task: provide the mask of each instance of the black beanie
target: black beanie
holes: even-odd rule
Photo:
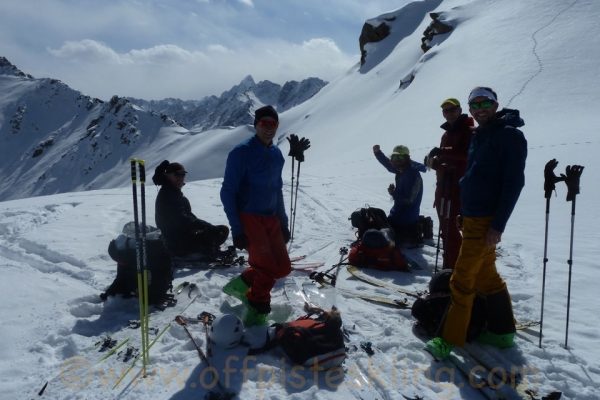
[[[159,186],[166,183],[165,174],[179,171],[183,170],[185,172],[183,165],[177,162],[171,163],[167,160],[162,161],[155,169],[154,175],[153,175],[152,179],[155,184]]]
[[[270,117],[278,121],[278,114],[276,110],[270,105],[267,105],[256,110],[255,113],[254,126],[256,127],[257,124],[260,119],[264,117]]]

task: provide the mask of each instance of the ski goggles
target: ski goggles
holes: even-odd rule
[[[445,113],[451,113],[455,112],[459,110],[459,107],[455,106],[451,106],[451,107],[442,108],[442,112]]]
[[[492,100],[481,100],[483,101],[474,102],[476,101],[472,102],[469,103],[469,107],[473,110],[485,109],[489,109],[493,107],[496,103]]]
[[[261,119],[258,123],[261,127],[269,129],[273,129],[277,127],[278,125],[278,121],[273,120]]]
[[[171,174],[177,177],[185,177],[187,173],[187,171],[174,171],[176,172],[172,172]]]

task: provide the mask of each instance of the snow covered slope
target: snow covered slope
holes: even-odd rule
[[[539,319],[544,229],[543,165],[550,159],[558,158],[560,172],[569,164],[585,164],[576,206],[569,348],[564,348],[571,203],[565,202],[566,188],[561,185],[552,199],[543,349],[538,349],[536,332],[519,333],[516,348],[503,353],[509,364],[527,367],[527,379],[540,395],[559,389],[567,399],[597,399],[600,388],[600,322],[597,317],[598,248],[600,212],[596,200],[600,197],[597,155],[600,149],[597,131],[600,117],[593,107],[599,97],[600,29],[596,23],[600,3],[593,0],[551,1],[426,0],[395,11],[388,40],[368,45],[368,71],[357,66],[329,84],[311,100],[282,114],[279,141],[286,153],[285,135],[293,132],[312,140],[301,173],[293,254],[303,254],[330,265],[338,261],[338,249],[354,239],[347,218],[353,210],[367,204],[387,209],[392,205],[385,188],[394,179],[375,161],[370,147],[379,143],[388,154],[394,145],[406,144],[417,161],[439,142],[442,120],[439,104],[443,98],[456,97],[464,103],[471,87],[484,84],[496,88],[501,105],[520,109],[529,150],[525,188],[509,222],[499,250],[498,267],[508,283],[518,320]],[[100,304],[95,296],[111,282],[116,267],[105,252],[108,243],[131,217],[131,191],[126,188],[72,193],[0,203],[0,264],[3,269],[0,359],[0,392],[3,398],[35,398],[43,383],[67,368],[74,357],[94,355],[93,344],[105,333],[137,341],[138,331],[121,330],[127,319],[136,316],[135,301],[116,299]],[[257,357],[240,388],[239,398],[348,399],[401,399],[418,395],[428,399],[483,399],[460,376],[450,379],[422,349],[423,343],[412,334],[410,313],[336,295],[336,301],[354,344],[367,339],[379,350],[372,358],[360,350],[351,351],[342,379],[328,381],[326,374],[305,376],[302,382],[290,378],[291,367],[276,353]],[[134,372],[116,389],[110,389],[125,364],[115,359],[90,369],[78,369],[85,379],[75,382],[56,379],[50,382],[43,397],[54,399],[156,398],[201,399],[206,391],[200,382],[204,369],[181,327],[173,326],[151,350],[153,375],[131,382]],[[192,172],[192,180],[211,175],[213,179],[192,182],[183,189],[197,215],[215,223],[226,222],[218,195],[225,153],[237,142],[253,133],[246,126],[222,134],[210,132],[151,142],[140,155],[183,161]],[[219,314],[226,297],[219,290],[239,269],[206,272],[178,271],[175,283],[190,280],[199,284],[201,296],[185,313],[192,316],[204,310]],[[435,261],[435,249],[427,247],[409,253],[428,265],[412,274],[369,272],[412,289],[424,289]],[[422,33],[430,22],[428,12],[437,11],[455,30],[438,38],[426,55],[420,49]],[[422,214],[433,215],[434,174],[426,173]],[[392,295],[355,281],[342,271],[338,286]],[[150,326],[164,327],[170,314],[152,315]],[[285,303],[282,280],[274,290],[274,303]],[[148,215],[152,217],[155,189],[148,188]],[[192,327],[193,335],[203,344],[201,327]],[[306,282],[306,274],[295,272],[293,277]],[[403,22],[408,15],[415,19],[408,25]],[[285,180],[290,183],[288,163]],[[293,303],[297,315],[301,306]]]

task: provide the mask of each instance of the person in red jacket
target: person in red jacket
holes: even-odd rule
[[[441,103],[443,117],[447,121],[440,126],[445,131],[442,136],[440,146],[431,150],[425,161],[427,166],[435,170],[437,179],[434,206],[437,211],[441,232],[441,238],[443,242],[443,268],[453,269],[456,262],[461,245],[462,239],[455,222],[457,216],[460,212],[460,197],[459,180],[465,173],[467,162],[467,156],[474,125],[473,119],[462,112],[460,102],[454,98],[448,98]]]

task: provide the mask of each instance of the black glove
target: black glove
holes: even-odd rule
[[[244,234],[240,234],[233,237],[233,243],[236,248],[241,250],[246,249],[248,245],[248,241],[246,235]]]
[[[577,165],[567,166],[565,174],[561,174],[562,179],[564,179],[568,189],[566,200],[570,201],[574,200],[576,195],[579,194],[580,190],[579,186],[580,182],[580,177],[584,168],[583,166]]]
[[[441,155],[442,151],[439,147],[433,147],[435,148],[431,149],[428,155],[428,157],[432,158]]]
[[[292,133],[287,139],[290,145],[290,149],[288,155],[294,158],[300,162],[304,162],[304,151],[310,147],[310,143],[309,139],[305,138],[298,138],[298,136]]]
[[[282,226],[282,233],[284,241],[286,244],[289,243],[291,236],[291,234],[289,228],[286,226]]]
[[[554,172],[555,167],[558,165],[558,161],[556,159],[552,159],[546,163],[544,170],[544,177],[545,179],[544,184],[545,198],[550,198],[551,194],[555,189],[555,183],[559,182],[564,180],[564,174],[563,177],[557,177]]]

